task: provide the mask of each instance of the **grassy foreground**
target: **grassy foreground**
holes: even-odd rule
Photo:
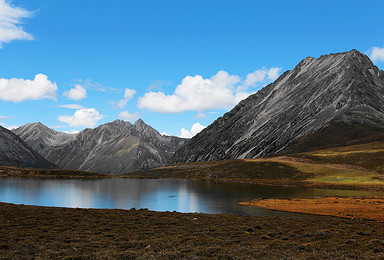
[[[259,259],[302,258],[324,259],[345,258],[382,258],[384,251],[384,224],[368,221],[337,219],[312,219],[199,214],[187,214],[168,212],[154,212],[146,210],[108,210],[57,208],[19,205],[0,203],[0,258],[5,259],[13,258],[28,259],[81,259],[104,258],[173,259],[177,258],[198,259],[214,258],[219,259]]]

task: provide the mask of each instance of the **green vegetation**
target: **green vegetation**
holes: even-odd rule
[[[77,170],[59,169],[40,169],[26,168],[12,167],[4,166],[0,166],[0,176],[4,176],[25,177],[53,177],[76,178],[97,178],[104,177],[106,175],[93,172],[81,171]]]
[[[227,160],[225,161],[202,162],[171,165],[150,170],[131,173],[122,175],[122,177],[131,178],[174,178],[197,179],[219,179],[236,180],[259,179],[263,179],[278,180],[282,179],[295,180],[303,180],[312,176],[312,174],[304,173],[286,164],[276,162],[264,161],[234,160]]]
[[[381,258],[384,250],[384,224],[370,221],[352,220],[329,218],[312,219],[200,214],[189,214],[166,212],[154,212],[146,210],[106,210],[58,208],[16,205],[0,203],[0,258],[7,259],[93,259],[97,258],[108,259],[179,259],[183,258],[192,259],[292,259],[302,259]]]
[[[360,166],[366,169],[375,171],[381,174],[384,174],[384,142],[373,142],[371,143],[363,144],[344,147],[339,147],[331,149],[320,150],[311,152],[292,155],[292,156],[297,157],[305,158],[319,164],[348,164],[353,165]]]

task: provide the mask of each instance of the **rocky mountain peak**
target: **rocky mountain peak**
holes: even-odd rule
[[[242,101],[233,109],[217,120],[193,138],[174,155],[174,162],[199,161],[241,158],[253,158],[276,153],[283,150],[300,138],[318,131],[326,126],[330,121],[335,120],[351,125],[353,124],[368,125],[384,130],[384,73],[371,62],[367,56],[355,50],[325,55],[315,58],[309,57],[303,60],[291,71],[287,71],[274,82]]]
[[[13,132],[23,139],[24,141],[28,143],[33,140],[38,140],[37,142],[33,142],[32,148],[38,152],[45,149],[46,147],[53,146],[57,146],[62,145],[73,140],[76,135],[59,132],[52,129],[39,122],[35,123],[29,123],[13,130]]]
[[[161,136],[159,132],[151,127],[152,126],[147,125],[142,119],[137,119],[134,125],[134,126],[136,130],[142,134],[143,134],[148,137],[159,137]]]

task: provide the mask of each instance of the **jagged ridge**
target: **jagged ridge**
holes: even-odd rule
[[[186,139],[170,136],[163,136],[157,131],[139,119],[133,124],[120,120],[104,124],[94,129],[86,129],[75,135],[70,135],[57,132],[39,123],[28,124],[17,129],[14,131],[23,139],[33,147],[48,160],[58,165],[62,168],[91,171],[110,174],[120,174],[128,172],[147,169],[168,164],[174,152],[186,142]]]

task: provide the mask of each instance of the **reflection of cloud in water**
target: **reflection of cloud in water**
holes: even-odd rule
[[[188,213],[189,212],[199,212],[199,203],[203,204],[205,202],[201,201],[199,202],[197,198],[197,194],[191,189],[189,189],[189,185],[187,183],[183,183],[179,185],[178,194],[178,207],[176,211]]]
[[[80,190],[77,186],[72,183],[68,189],[68,199],[69,207],[81,207],[90,208],[95,206],[89,192],[82,190]]]

